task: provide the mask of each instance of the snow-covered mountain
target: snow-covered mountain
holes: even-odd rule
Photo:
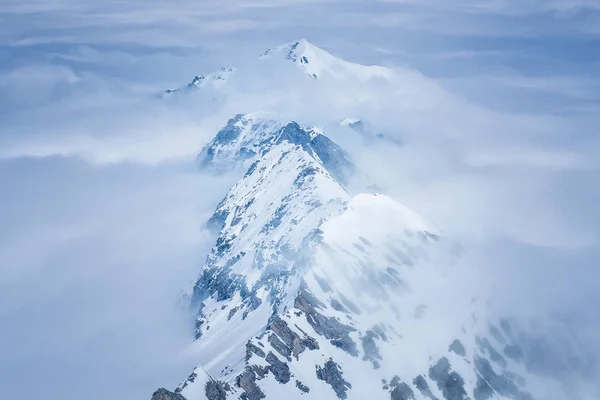
[[[191,350],[199,365],[173,392],[163,389],[154,393],[153,400],[300,399],[484,400],[489,399],[542,400],[538,393],[561,393],[562,387],[536,368],[540,352],[554,353],[551,343],[533,346],[531,336],[544,335],[543,330],[525,329],[512,319],[495,319],[487,316],[485,301],[462,293],[461,247],[414,212],[384,194],[349,193],[348,184],[357,168],[348,154],[319,129],[263,113],[235,115],[198,154],[198,167],[218,173],[235,169],[246,172],[225,196],[206,225],[219,235],[189,295],[196,316],[194,345]],[[282,56],[312,78],[385,77],[392,73],[385,68],[358,66],[336,58],[303,40],[266,51],[263,58]],[[585,371],[585,357],[573,348],[563,360],[565,371]],[[359,120],[346,120],[342,124],[358,130],[365,129]]]
[[[228,66],[223,66],[218,70],[214,72],[196,76],[194,78],[188,85],[183,88],[171,89],[166,90],[163,94],[167,95],[178,92],[184,90],[190,90],[209,86],[213,89],[217,89],[226,83],[229,79],[235,72],[235,68]]]
[[[266,59],[279,57],[296,64],[298,68],[314,79],[325,77],[340,79],[351,77],[357,78],[362,80],[374,78],[380,78],[389,79],[392,75],[392,70],[379,66],[364,66],[359,64],[351,63],[333,56],[327,52],[313,45],[304,39],[295,42],[272,48],[264,52],[261,56],[262,59]]]
[[[304,39],[269,49],[258,56],[259,65],[282,65],[291,67],[303,73],[309,79],[329,79],[337,81],[344,81],[367,82],[374,79],[390,80],[395,72],[389,68],[378,66],[365,66],[340,59],[313,45]],[[217,91],[229,82],[238,72],[237,68],[230,66],[223,66],[219,70],[194,77],[192,81],[184,87],[167,90],[163,93],[167,95],[179,92],[208,88]]]

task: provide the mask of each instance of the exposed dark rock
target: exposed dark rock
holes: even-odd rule
[[[238,310],[238,309],[239,308],[235,307],[231,309],[228,314],[227,320],[229,321],[235,314]]]
[[[285,384],[285,383],[289,382],[291,375],[289,367],[285,362],[281,361],[270,351],[266,357],[266,361],[270,364],[269,369],[273,374],[276,380],[281,383]]]
[[[202,274],[194,286],[193,301],[194,304],[199,303],[214,295],[217,301],[223,301],[232,297],[236,291],[240,291],[240,293],[244,298],[248,295],[248,291],[245,277],[241,275],[231,273],[229,268],[211,267],[203,270]],[[217,241],[214,252],[220,253],[215,255],[215,259],[221,257],[221,253],[226,251],[229,245],[230,240],[220,237]]]
[[[463,357],[467,356],[466,355],[466,351],[465,348],[461,342],[459,342],[461,341],[457,339],[453,341],[449,347],[449,350]]]
[[[230,386],[226,383],[215,381],[210,379],[205,386],[205,393],[208,400],[226,400],[227,395],[227,391],[230,390]]]
[[[295,307],[303,311],[306,309],[313,309],[317,308],[320,309],[327,309],[326,305],[317,299],[307,288],[305,283],[302,283],[298,294],[295,300]]]
[[[342,399],[346,399],[347,397],[346,391],[353,386],[348,382],[343,379],[341,368],[331,359],[325,363],[324,367],[316,366],[316,372],[317,378],[324,381],[330,385],[331,385],[338,398]]]
[[[378,336],[373,330],[368,330],[362,340],[362,345],[364,353],[363,360],[372,362],[374,368],[377,369],[380,367],[378,360],[382,360],[381,356],[375,340]]]
[[[318,157],[330,173],[341,183],[346,183],[350,177],[354,172],[355,167],[344,150],[330,140],[327,136],[320,134],[314,135],[311,139],[311,133],[303,129],[295,122],[291,122],[283,128],[278,142],[285,141],[302,146],[303,149],[312,155]]]
[[[450,364],[447,358],[444,357],[438,361],[436,365],[429,368],[429,376],[437,385],[446,400],[468,400],[467,394],[464,388],[464,380],[459,374],[454,371],[451,371]]]
[[[251,358],[252,354],[256,354],[258,356],[262,358],[264,358],[266,354],[265,353],[262,349],[255,345],[250,341],[246,344],[246,361],[247,361]]]
[[[390,393],[391,400],[413,400],[415,399],[413,390],[405,383],[401,381],[399,377],[395,376],[391,381],[389,385],[392,389]]]
[[[356,330],[349,326],[343,324],[333,317],[326,317],[318,312],[316,308],[325,308],[326,306],[314,297],[306,288],[302,288],[295,300],[295,308],[304,312],[308,322],[318,334],[323,336],[330,340],[333,345],[347,352],[353,356],[358,356],[358,351],[355,342],[350,338],[349,333]]]
[[[343,336],[338,339],[334,339],[330,340],[330,343],[335,346],[343,350],[351,355],[355,357],[358,356],[358,351],[356,347],[356,344],[349,336],[345,335],[347,336]]]
[[[191,383],[193,383],[197,377],[197,374],[194,372],[193,372],[188,376],[189,377],[185,380]]]
[[[315,350],[319,349],[319,345],[317,340],[309,336],[306,336],[303,340],[305,346],[310,350]]]
[[[307,347],[311,350],[318,348],[318,344],[316,340],[306,335],[302,338],[288,326],[288,324],[278,316],[277,316],[272,319],[269,327],[283,342],[291,351],[296,359]],[[287,358],[290,354],[285,354],[277,348],[275,349]]]
[[[286,213],[287,204],[285,202],[279,206],[275,211],[271,220],[266,224],[265,224],[261,230],[261,233],[265,233],[273,230],[280,226],[284,217]]]
[[[223,208],[226,199],[223,199],[217,207],[215,212],[207,222],[206,226],[210,232],[216,233],[220,232],[224,227],[229,213],[227,209]]]
[[[423,376],[419,375],[413,381],[413,383],[421,393],[423,396],[428,398],[432,400],[438,400],[438,398],[437,397],[433,395],[426,380]]]
[[[253,311],[259,308],[263,301],[254,294],[253,294],[251,295],[245,299],[244,304],[246,305],[248,312]]]
[[[269,367],[264,367],[257,365],[252,365],[251,368],[252,370],[255,374],[257,380],[261,380],[262,379],[267,375],[269,371]]]
[[[198,157],[198,160],[202,166],[210,165],[214,159],[214,153],[209,152],[213,147],[219,145],[227,144],[232,142],[238,138],[241,132],[241,128],[235,124],[242,121],[245,116],[242,114],[238,114],[233,118],[229,119],[226,126],[221,129],[209,145],[204,148]],[[202,80],[202,77],[195,77],[194,81]]]
[[[296,380],[296,387],[300,390],[305,393],[309,393],[310,391],[310,389],[308,387],[298,380]]]
[[[179,393],[188,386],[189,383],[193,383],[197,377],[197,374],[194,372],[192,372],[180,386],[175,391],[175,393]]]
[[[298,175],[294,181],[294,184],[293,184],[295,188],[299,189],[307,182],[308,182],[313,179],[314,176],[320,172],[317,168],[313,167],[307,167],[302,170]]]
[[[201,315],[199,315],[196,320],[195,323],[195,339],[197,340],[201,338],[202,336],[202,327],[205,323],[204,317],[203,319]]]
[[[171,392],[164,388],[159,389],[153,393],[151,400],[186,400],[186,398],[180,394]]]
[[[258,400],[262,399],[266,397],[265,395],[256,383],[256,377],[255,373],[251,367],[247,367],[243,373],[239,375],[236,379],[236,385],[241,388],[245,392],[240,395],[240,399],[245,400]]]
[[[279,339],[277,335],[272,334],[268,336],[268,340],[272,347],[280,354],[287,359],[290,360],[291,350],[288,346]]]

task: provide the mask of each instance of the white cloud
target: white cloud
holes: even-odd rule
[[[104,398],[115,389],[130,388],[126,398],[148,395],[155,386],[173,384],[188,372],[188,361],[170,357],[188,340],[184,317],[174,312],[171,301],[200,267],[205,243],[197,230],[232,181],[207,182],[194,171],[193,157],[231,115],[241,112],[272,109],[287,117],[323,126],[357,157],[357,162],[387,191],[472,246],[475,257],[517,304],[573,314],[593,347],[600,323],[583,305],[596,300],[592,262],[599,239],[598,155],[596,101],[598,82],[592,73],[582,77],[578,68],[543,74],[521,73],[518,62],[530,47],[494,45],[493,39],[544,37],[548,32],[578,34],[574,7],[599,8],[595,1],[414,1],[374,2],[296,1],[210,2],[128,1],[96,2],[54,1],[4,1],[0,6],[0,39],[7,56],[1,69],[0,90],[11,95],[0,100],[0,183],[8,192],[1,200],[0,252],[0,305],[0,318],[9,318],[11,329],[0,340],[1,347],[12,348],[9,365],[0,361],[0,373],[22,395],[24,377],[35,360],[41,391],[51,386],[65,398]],[[413,66],[398,69],[396,84],[381,81],[347,86],[267,68],[255,59],[265,42],[272,46],[303,35],[352,60],[362,62],[361,45],[381,59]],[[184,85],[195,75],[211,71],[230,56],[241,71],[215,102],[198,94],[163,101],[154,96],[164,89]],[[369,149],[336,125],[348,115],[363,118],[376,130],[404,141],[404,147],[381,146]],[[517,107],[503,112],[461,97],[433,74],[418,68],[425,58],[443,72],[457,74],[456,87],[474,86],[485,95]],[[560,104],[534,114],[523,107],[523,95],[560,95]],[[475,37],[487,39],[489,47],[462,47],[452,43],[452,37],[468,42]],[[539,56],[534,69],[563,64],[550,57]],[[486,55],[498,62],[513,61],[516,66],[481,64]],[[97,394],[83,393],[86,384],[98,388]],[[538,43],[553,51],[558,47],[551,41]],[[30,341],[30,347],[14,346],[24,337]],[[497,87],[507,91],[507,97],[498,96]],[[112,341],[111,332],[123,331]],[[64,363],[51,365],[60,356]],[[559,290],[561,302],[552,297]]]
[[[4,359],[0,366],[2,388],[25,398],[33,398],[50,393],[50,397],[100,399],[108,397],[125,400],[150,395],[160,379],[173,385],[193,367],[194,361],[178,354],[189,342],[189,317],[177,304],[178,294],[197,276],[197,268],[211,240],[200,232],[201,221],[208,217],[219,200],[218,196],[231,183],[230,179],[204,177],[185,164],[150,167],[124,164],[99,168],[73,158],[50,157],[0,161],[0,185],[11,190],[4,192],[0,214],[3,224],[0,230],[0,263],[4,266],[0,275],[0,315],[4,328],[0,343]],[[34,374],[35,385],[22,384]]]

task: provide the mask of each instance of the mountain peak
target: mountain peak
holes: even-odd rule
[[[235,72],[235,68],[228,66],[223,66],[218,70],[212,73],[196,76],[190,84],[188,84],[188,87],[197,87],[205,85],[210,84],[214,86],[218,86],[227,81],[230,76]]]
[[[198,156],[201,167],[230,170],[242,164],[247,173],[230,188],[206,225],[219,233],[189,296],[191,306],[196,313],[194,354],[199,365],[174,392],[159,388],[152,400],[312,399],[439,400],[542,400],[528,391],[552,384],[534,369],[538,352],[565,363],[565,371],[588,368],[578,349],[565,337],[568,346],[555,346],[539,331],[522,330],[517,321],[488,317],[483,303],[461,293],[465,271],[459,261],[461,248],[413,211],[385,195],[364,193],[351,196],[342,182],[355,167],[342,149],[318,130],[262,113],[235,115]],[[340,123],[370,135],[368,126],[359,119],[348,118]],[[567,349],[565,356],[556,352],[554,347]]]
[[[229,66],[223,66],[217,70],[211,73],[204,74],[195,76],[192,81],[183,88],[169,89],[164,92],[165,95],[169,95],[173,93],[179,92],[183,89],[184,90],[190,90],[207,86],[214,89],[218,89],[225,84],[236,71],[235,67]]]
[[[323,133],[311,127],[304,127],[293,121],[285,123],[277,120],[273,115],[258,113],[254,114],[240,114],[229,120],[227,124],[203,150],[198,157],[200,167],[221,171],[230,170],[240,165],[246,166],[269,151],[273,147],[285,141],[301,148],[324,165],[334,177],[345,184],[352,174],[354,168],[346,153]]]
[[[295,41],[266,50],[260,57],[262,59],[271,59],[282,58],[295,64],[312,78],[318,79],[326,75],[338,79],[349,79],[368,80],[372,78],[379,78],[390,79],[392,72],[388,68],[377,66],[368,66],[352,63],[339,58],[316,46],[304,39]]]
[[[277,62],[282,60],[284,65],[277,65],[277,67],[284,67],[292,63],[303,73],[314,79],[327,79],[346,80],[350,84],[358,82],[367,82],[373,79],[391,80],[394,72],[388,68],[380,66],[370,66],[353,63],[333,55],[302,38],[298,40],[271,48],[263,52],[260,56],[260,60]],[[216,71],[194,77],[192,82],[183,87],[166,90],[162,95],[169,95],[177,92],[208,88],[215,92],[219,93],[223,86],[228,85],[231,77],[237,73],[237,68],[229,66],[225,66]]]
[[[280,54],[284,56],[288,60],[295,62],[308,63],[301,57],[305,57],[305,53],[309,52],[311,50],[317,49],[323,51],[310,43],[305,39],[301,39],[296,41],[288,43],[271,48],[267,50],[261,54],[261,58],[266,58],[275,55]]]
[[[330,65],[338,63],[345,63],[344,61],[333,56],[324,50],[312,44],[305,39],[301,39],[296,41],[275,47],[267,50],[261,55],[261,59],[270,58],[281,56],[286,60],[293,62],[307,72],[309,76],[316,79],[320,77],[323,71],[327,70]]]

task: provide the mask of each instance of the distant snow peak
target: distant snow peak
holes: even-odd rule
[[[212,84],[213,86],[217,86],[223,83],[228,80],[231,75],[235,72],[234,68],[230,66],[225,66],[214,72],[204,75],[196,76],[190,84],[188,84],[188,87],[194,87],[203,86],[208,84]]]
[[[166,95],[172,94],[184,90],[191,90],[207,86],[217,89],[219,88],[228,81],[232,74],[236,72],[235,68],[231,66],[223,66],[214,72],[196,76],[193,79],[189,84],[182,88],[170,89],[167,90],[163,93]]]
[[[307,75],[312,79],[334,79],[340,81],[344,84],[351,85],[358,83],[369,83],[373,80],[383,81],[385,85],[394,77],[394,71],[388,68],[379,66],[368,66],[345,61],[312,44],[305,39],[271,48],[262,53],[259,58],[265,62],[271,62],[283,59],[284,64],[290,65],[294,64],[301,72]],[[230,79],[237,71],[233,66],[225,66],[214,72],[196,76],[189,84],[183,87],[164,91],[160,96],[164,97],[179,92],[183,92],[201,88],[211,88],[218,92]],[[279,86],[288,83],[272,80],[274,84]],[[275,68],[282,68],[280,64]]]
[[[340,122],[340,126],[344,127],[348,127],[359,131],[363,131],[365,128],[364,123],[361,119],[357,118],[345,118]]]
[[[310,43],[305,39],[300,39],[300,40],[290,43],[278,46],[267,50],[261,55],[260,59],[266,59],[274,57],[278,55],[283,56],[283,58],[296,64],[306,72],[311,78],[318,79],[320,75],[320,71],[319,64],[325,62],[329,59],[334,57]]]
[[[345,118],[340,122],[340,126],[348,128],[357,133],[361,135],[366,144],[373,144],[377,143],[384,142],[398,146],[402,145],[402,141],[394,137],[385,134],[380,132],[374,132],[372,128],[369,124],[362,120],[357,118]]]
[[[312,45],[305,39],[300,39],[300,40],[290,43],[285,44],[271,48],[267,50],[262,54],[261,53],[261,58],[267,58],[276,54],[282,54],[288,60],[295,62],[299,62],[304,64],[308,64],[309,60],[305,57],[304,59],[306,50]]]
[[[262,59],[274,58],[278,55],[295,64],[312,78],[317,79],[325,77],[332,77],[336,79],[348,79],[352,81],[365,81],[376,78],[388,80],[392,78],[393,74],[391,69],[379,66],[368,66],[352,63],[336,57],[324,50],[310,43],[305,38],[294,42],[272,48],[264,52],[261,56]]]

